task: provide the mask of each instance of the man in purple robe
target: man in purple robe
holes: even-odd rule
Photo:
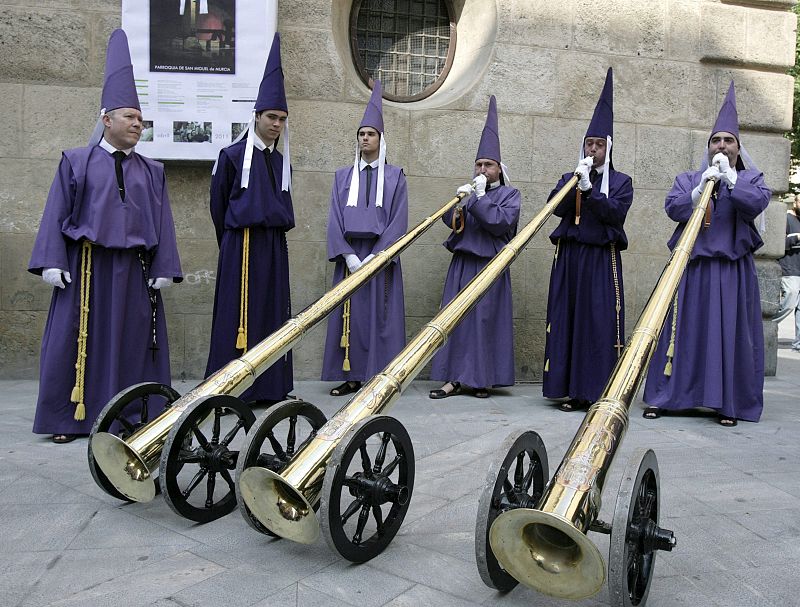
[[[357,133],[357,148],[354,165],[337,169],[332,190],[327,235],[329,260],[336,263],[333,280],[334,285],[393,243],[406,232],[408,220],[406,179],[401,168],[387,163],[380,81],[376,81],[367,107]],[[381,371],[405,345],[405,317],[402,272],[399,258],[395,258],[386,269],[353,295],[329,317],[323,361],[322,381],[345,381],[330,391],[334,397],[349,394],[360,388],[361,383]]]
[[[562,219],[550,238],[556,246],[551,272],[548,298],[543,395],[548,398],[569,398],[558,406],[563,411],[583,410],[598,399],[624,345],[624,298],[621,253],[628,245],[623,225],[633,199],[632,179],[627,175],[615,170],[612,159],[613,115],[613,72],[609,67],[604,87],[583,141],[580,162],[574,171],[563,175],[551,194],[551,199],[575,174],[580,177],[577,189],[570,191],[553,213]]]
[[[288,115],[280,53],[280,38],[276,32],[271,48],[251,120],[241,139],[221,150],[210,186],[210,210],[219,247],[210,349],[206,372],[207,377],[278,329],[290,316],[289,271],[286,232],[295,226],[291,194],[290,160],[288,153]],[[291,352],[287,354],[257,378],[252,386],[241,395],[241,399],[271,404],[283,399],[293,387]],[[284,128],[286,132],[283,155],[276,148]]]
[[[702,228],[692,250],[690,259],[650,364],[644,395],[647,405],[643,415],[646,419],[657,419],[664,410],[681,410],[705,406],[716,411],[719,423],[726,427],[736,426],[739,419],[757,423],[763,408],[764,351],[759,287],[752,253],[763,244],[753,221],[768,205],[771,194],[763,178],[740,143],[734,86],[732,81],[708,142],[702,169],[679,174],[665,200],[667,215],[679,224],[668,243],[673,250],[708,180],[716,181],[709,226]]]
[[[443,221],[454,230],[443,245],[453,254],[449,268],[442,298],[442,307],[446,306],[516,234],[520,211],[521,198],[518,190],[510,186],[506,170],[501,160],[496,99],[491,95],[487,117],[476,157],[474,186],[468,183],[457,190],[470,193],[460,206],[444,215]],[[512,295],[510,273],[506,270],[455,329],[445,344],[432,360],[431,379],[447,382],[439,388],[430,392],[430,398],[439,399],[459,394],[463,384],[472,388],[476,398],[489,397],[488,387],[513,386],[515,379]]]
[[[143,128],[126,35],[119,29],[112,33],[108,46],[100,119],[88,146],[64,151],[50,190],[28,268],[55,288],[43,337],[40,362],[40,385],[33,433],[52,434],[54,443],[66,443],[89,433],[97,415],[118,391],[144,380],[170,384],[169,352],[163,306],[159,289],[182,280],[174,227],[162,164],[137,154],[134,149]]]

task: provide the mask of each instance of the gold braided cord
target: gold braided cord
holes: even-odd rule
[[[678,292],[676,292],[674,297],[673,304],[670,339],[667,354],[667,361],[663,372],[665,376],[671,376],[673,367],[673,362],[675,350],[675,341],[677,324],[678,308]]]
[[[351,301],[349,297],[344,303],[343,307],[342,324],[343,322],[342,334],[340,342],[340,347],[345,349],[342,366],[342,370],[346,372],[351,371],[349,356],[350,342],[349,344],[351,308]],[[345,264],[344,273],[344,279],[351,274]]]
[[[77,358],[75,366],[76,374],[76,381],[71,394],[71,402],[77,403],[73,419],[80,421],[85,420],[85,381],[88,335],[88,328],[92,257],[91,252],[92,243],[84,239],[81,249],[80,302],[79,319],[79,325],[77,341]]]
[[[236,349],[241,349],[244,354],[247,350],[247,336],[249,287],[249,256],[250,236],[249,227],[244,227],[243,232],[242,263],[241,276],[240,299],[240,321],[237,333],[236,345]]]

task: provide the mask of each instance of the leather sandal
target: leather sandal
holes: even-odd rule
[[[643,411],[642,417],[646,419],[657,419],[661,417],[661,409],[657,407],[648,407]]]
[[[474,391],[474,395],[477,399],[478,398],[484,399],[489,397],[489,393],[487,388],[483,387],[479,387],[481,388],[475,388]]]
[[[64,444],[72,442],[76,439],[77,435],[71,434],[54,434],[52,437],[52,442],[56,444]]]
[[[361,382],[357,381],[345,381],[340,385],[330,390],[330,396],[342,396],[347,395],[353,393],[357,391],[361,388]]]
[[[718,423],[724,427],[733,427],[737,426],[738,422],[736,418],[731,417],[723,415],[718,415]]]
[[[461,384],[458,382],[447,382],[439,389],[431,390],[429,394],[429,398],[434,399],[441,399],[460,394],[461,390]],[[444,389],[449,385],[451,388],[449,391]]]

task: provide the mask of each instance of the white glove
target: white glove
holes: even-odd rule
[[[64,289],[65,287],[65,283],[71,283],[71,276],[69,272],[54,268],[48,268],[43,270],[42,275],[42,279],[48,284],[52,286]],[[62,279],[62,273],[63,275],[63,282]]]
[[[463,193],[467,196],[468,196],[474,191],[474,187],[470,184],[464,184],[457,189],[456,194],[457,195]]]
[[[481,175],[476,176],[474,180],[476,197],[480,198],[485,195],[487,184],[487,180],[486,176],[481,174]]]
[[[592,156],[586,156],[579,162],[578,166],[584,166],[589,170],[593,167],[594,163],[594,157]],[[577,168],[576,171],[577,173]]]
[[[365,257],[363,261],[362,260],[361,265],[363,265],[365,264],[375,257],[375,255],[373,254],[369,254],[369,255]]]
[[[155,279],[151,278],[148,281],[148,286],[154,289],[160,289],[165,288],[171,286],[173,282],[171,278],[160,277]]]
[[[579,177],[579,186],[580,190],[585,192],[592,188],[592,184],[590,178],[590,167],[585,164],[583,160],[580,162],[573,173]]]
[[[691,195],[693,204],[696,204],[700,198],[707,182],[711,180],[716,181],[720,180],[721,174],[718,168],[712,164],[703,173],[699,185],[695,188],[693,190]]]
[[[729,160],[727,156],[721,153],[717,153],[712,160],[712,165],[717,166],[721,175],[721,179],[731,190],[735,186],[738,176],[737,172],[734,168],[730,166]]]
[[[362,264],[361,260],[354,254],[345,254],[345,261],[350,272],[353,273],[357,271]]]

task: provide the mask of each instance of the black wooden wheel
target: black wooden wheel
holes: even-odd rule
[[[188,519],[203,523],[215,520],[231,512],[236,506],[235,485],[231,471],[235,469],[242,439],[256,419],[251,409],[239,399],[228,395],[214,395],[200,399],[184,411],[169,433],[161,455],[159,483],[166,502],[174,512]]]
[[[622,478],[617,496],[610,538],[608,583],[611,606],[628,607],[645,605],[650,587],[657,550],[671,550],[675,545],[674,532],[658,527],[660,510],[659,497],[659,470],[655,453],[649,449],[640,449],[631,458]]]
[[[342,439],[334,451],[325,473],[319,515],[322,534],[330,547],[352,562],[366,562],[381,553],[396,535],[408,509],[413,488],[414,474],[414,456],[412,443],[403,425],[395,419],[387,416],[373,416],[360,421]]]
[[[128,387],[114,396],[99,414],[91,429],[87,452],[89,469],[94,480],[109,495],[124,501],[130,501],[130,499],[118,491],[97,464],[92,451],[92,438],[99,432],[110,433],[124,440],[157,416],[179,398],[180,394],[171,387],[164,384],[152,382],[145,382]]]
[[[326,417],[316,406],[301,400],[290,400],[270,408],[257,418],[247,435],[242,445],[236,467],[236,481],[245,469],[254,466],[263,467],[280,474],[290,460],[316,433],[326,422]],[[239,483],[236,482],[236,497],[240,512],[248,524],[257,531],[275,537],[279,537],[264,526],[252,513],[241,496]]]
[[[542,494],[549,479],[548,462],[546,449],[542,440],[536,432],[519,430],[508,436],[498,451],[505,454],[502,459],[496,460],[489,469],[484,487],[479,500],[475,536],[475,550],[477,565],[481,578],[486,585],[502,592],[508,592],[517,585],[518,581],[503,569],[496,559],[489,542],[489,533],[494,520],[505,511],[518,508],[534,508]]]

